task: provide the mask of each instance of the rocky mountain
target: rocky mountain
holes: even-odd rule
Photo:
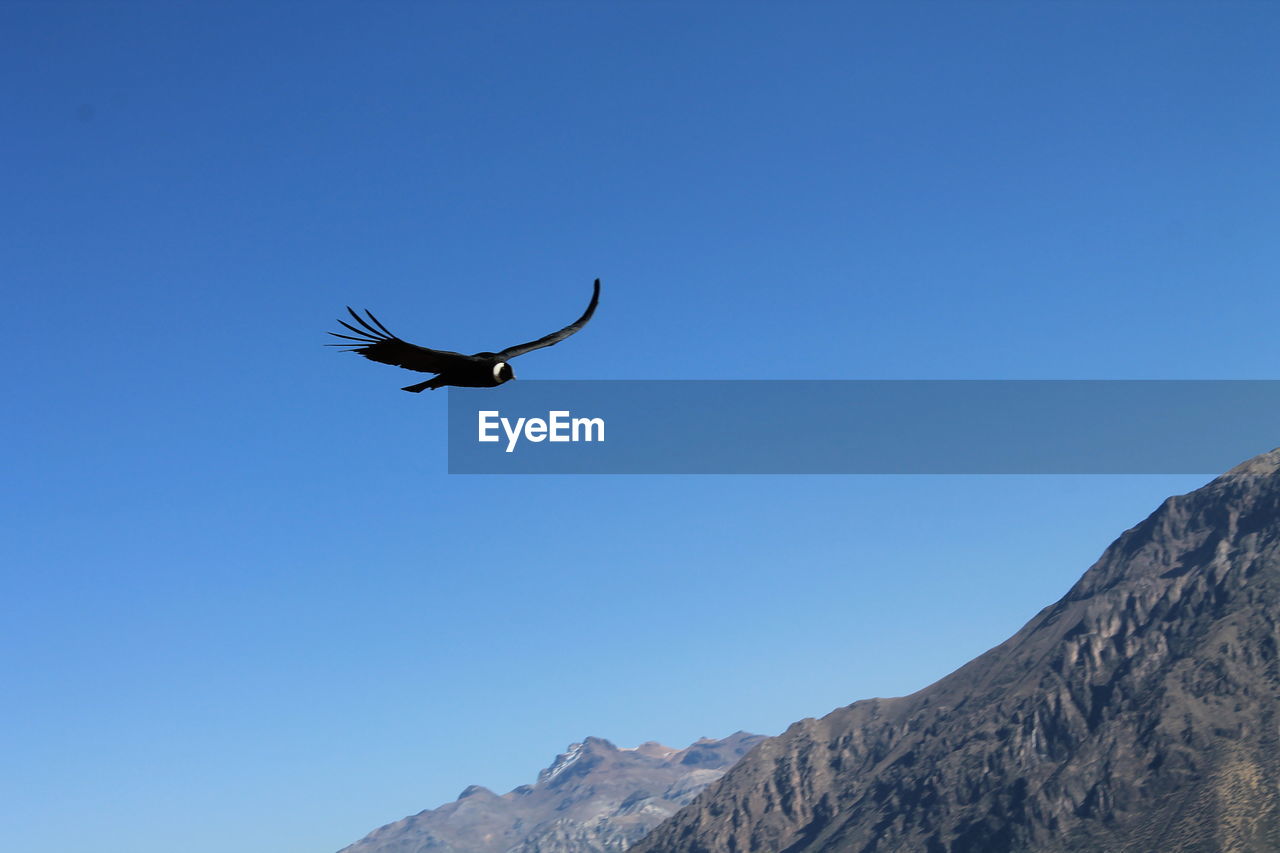
[[[1255,458],[1191,494],[1169,499],[1145,521],[1121,535],[1064,598],[1039,613],[1015,636],[940,681],[910,696],[857,702],[817,720],[806,719],[761,744],[718,783],[634,847],[631,853],[998,853],[1280,851],[1280,488],[1280,450]]]
[[[706,786],[717,779],[764,737],[739,732],[721,740],[703,739],[680,751],[650,741],[632,749],[621,749],[606,740],[592,737],[572,745],[538,776],[536,783],[519,787],[500,796],[478,785],[466,788],[455,802],[395,822],[374,831],[340,853],[600,853],[623,850],[689,802]]]

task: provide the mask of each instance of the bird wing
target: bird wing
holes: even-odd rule
[[[337,321],[359,337],[329,332],[333,336],[345,339],[344,343],[327,344],[328,346],[345,347],[345,351],[355,352],[371,360],[415,371],[429,373],[441,373],[455,367],[474,362],[475,358],[457,352],[437,350],[414,345],[400,339],[386,329],[370,311],[365,311],[372,325],[347,306],[348,311],[361,328],[352,325],[342,320]]]
[[[578,320],[558,331],[533,341],[507,348],[496,354],[503,359],[509,359],[537,349],[552,346],[579,331],[591,318],[597,306],[600,293],[600,280],[596,279],[594,283],[594,290],[592,298],[585,312]]]

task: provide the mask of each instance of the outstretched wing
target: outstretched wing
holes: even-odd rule
[[[503,359],[509,359],[537,349],[552,346],[579,331],[591,318],[597,306],[600,293],[600,280],[596,279],[594,283],[594,290],[592,298],[584,314],[572,324],[558,331],[533,341],[507,348],[496,354]]]
[[[326,345],[346,348],[345,351],[355,352],[371,360],[415,371],[429,373],[441,373],[455,367],[473,362],[473,357],[455,352],[431,349],[411,344],[400,339],[386,329],[369,311],[365,311],[372,325],[347,306],[348,311],[361,328],[352,325],[342,320],[337,321],[358,337],[330,332],[334,337],[343,338],[346,342]]]

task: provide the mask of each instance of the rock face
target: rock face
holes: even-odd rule
[[[573,745],[538,776],[536,784],[523,786],[500,796],[478,785],[467,788],[455,802],[404,819],[374,831],[340,853],[600,853],[623,850],[690,801],[709,783],[715,781],[764,737],[740,732],[721,740],[702,739],[681,751],[650,742],[633,749],[619,749],[607,740],[592,737]]]
[[[807,718],[759,746],[716,785],[634,847],[632,853],[875,853],[922,851],[928,853],[1226,851],[1280,851],[1280,627],[1280,450],[1245,463],[1192,494],[1168,499],[1152,516],[1120,537],[1062,600],[1039,613],[1015,636],[938,682],[908,697],[859,701],[817,720]]]

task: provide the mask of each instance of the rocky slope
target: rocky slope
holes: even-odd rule
[[[854,853],[919,850],[928,853],[1226,851],[1280,851],[1280,626],[1280,450],[1255,458],[1191,494],[1169,499],[1149,518],[1120,537],[1062,600],[1040,612],[1017,635],[938,682],[908,697],[859,701],[818,720],[806,719],[759,746],[717,784],[631,849],[633,853]]]
[[[691,800],[708,784],[718,779],[763,737],[740,732],[721,740],[703,739],[680,751],[651,742],[632,749],[619,749],[607,740],[592,737],[573,745],[540,774],[535,784],[522,786],[500,796],[478,785],[467,788],[455,802],[407,818],[374,831],[340,853],[600,853],[623,850]]]

